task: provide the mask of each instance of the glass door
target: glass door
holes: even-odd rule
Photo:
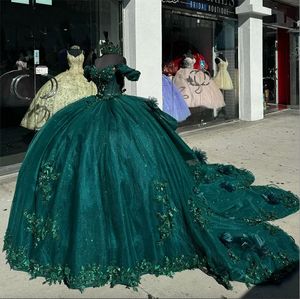
[[[300,80],[299,75],[300,71],[299,70],[299,56],[300,52],[299,47],[299,33],[296,28],[296,30],[291,30],[290,35],[290,41],[291,45],[290,50],[290,82],[291,86],[290,99],[290,104],[293,106],[298,107],[299,105],[299,100],[300,96],[299,91],[299,84]]]
[[[265,26],[263,29],[263,90],[265,110],[269,108],[278,103],[278,94],[277,90],[278,88],[277,83],[278,79],[277,72],[277,63],[278,65],[277,56],[277,29],[275,28]]]

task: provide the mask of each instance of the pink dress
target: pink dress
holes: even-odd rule
[[[220,108],[225,106],[225,104],[223,95],[218,87],[208,74],[200,70],[196,70],[191,68],[180,68],[176,74],[173,81],[176,86],[181,92],[189,108],[190,107],[195,107],[202,106],[211,109],[215,109]]]

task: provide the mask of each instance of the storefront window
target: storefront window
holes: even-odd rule
[[[277,80],[278,76],[277,71],[277,32],[276,28],[264,26],[263,31],[263,77],[264,99],[264,104],[265,112],[271,105],[275,105],[278,103]]]
[[[235,19],[210,17],[199,14],[188,13],[177,10],[165,8],[163,12],[163,63],[162,67],[163,77],[163,109],[179,121],[180,130],[188,129],[214,123],[230,120],[238,117],[238,87],[237,52],[237,23]]]
[[[299,19],[299,4],[297,7],[269,0],[263,0],[264,6],[272,9],[272,14],[263,18],[263,69],[264,78],[263,83],[264,89],[265,113],[287,108],[290,106],[299,106],[299,51],[298,53],[299,29],[297,22]]]
[[[112,42],[120,44],[121,39],[120,2],[116,0],[83,0],[21,1],[1,0],[1,28],[0,73],[0,92],[1,124],[0,133],[1,139],[0,166],[16,163],[21,161],[36,131],[19,125],[28,110],[33,99],[39,90],[48,80],[67,70],[69,66],[67,58],[67,52],[72,46],[84,51],[83,65],[91,64],[99,52],[99,44],[104,38],[104,31],[108,32],[109,38]],[[38,74],[36,66],[44,66],[39,70],[46,70],[48,76]],[[62,88],[58,83],[57,87],[53,78],[52,90]],[[49,97],[49,101],[55,99],[55,97]]]

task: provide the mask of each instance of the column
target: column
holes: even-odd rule
[[[300,22],[298,19],[297,24],[297,28],[289,30],[290,34],[290,48],[291,52],[290,59],[290,82],[291,86],[290,97],[290,105],[294,106],[299,105],[299,95],[300,77],[300,59],[297,59],[297,54],[298,56],[299,54],[300,36],[299,32],[300,28]],[[297,64],[297,60],[298,60],[298,67]],[[297,50],[297,46],[298,44],[298,48]]]
[[[239,119],[247,121],[253,121],[263,119],[263,67],[263,58],[262,51],[263,47],[262,22],[262,16],[271,15],[271,9],[263,7],[262,0],[244,0],[242,4],[236,8],[236,13],[238,17],[239,26],[238,31],[238,48],[239,70]]]
[[[138,82],[127,82],[125,87],[128,94],[137,95],[143,97],[156,97],[161,108],[162,102],[162,72],[161,68],[162,60],[162,45],[161,10],[161,0],[123,0],[123,27],[124,49],[124,55],[127,60],[127,64],[131,67],[135,68],[142,73]]]

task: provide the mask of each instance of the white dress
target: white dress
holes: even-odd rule
[[[228,62],[225,58],[225,61],[219,57],[217,58],[221,61],[217,64],[218,66],[218,70],[216,75],[214,78],[214,80],[217,85],[220,89],[227,90],[232,90],[233,88],[233,84],[230,76],[227,70],[228,64]]]
[[[83,73],[83,67],[84,57],[83,53],[75,57],[68,53],[67,57],[69,66],[69,70],[59,74],[55,78],[58,84],[58,89],[54,96],[48,98],[44,98],[51,90],[51,84],[50,80],[41,87],[37,93],[24,117],[21,122],[21,126],[29,129],[36,130],[40,129],[52,115],[69,104],[74,102],[80,99],[97,93],[97,86],[92,82],[88,82]]]

